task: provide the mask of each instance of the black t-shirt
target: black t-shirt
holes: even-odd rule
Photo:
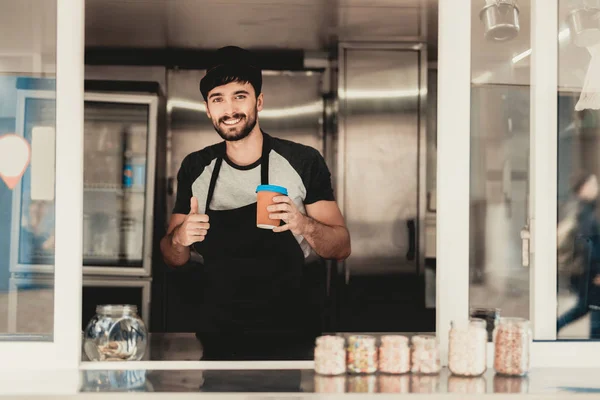
[[[331,174],[321,154],[314,148],[287,140],[271,137],[271,150],[269,154],[269,184],[287,187],[289,197],[293,200],[299,211],[306,215],[305,205],[315,203],[322,200],[329,201],[335,200],[331,183]],[[212,174],[219,152],[219,143],[190,154],[183,160],[178,175],[177,195],[173,213],[188,214],[190,209],[190,200],[193,195],[198,199],[199,213],[205,213],[207,194]],[[256,201],[256,187],[261,184],[260,159],[248,166],[237,166],[225,156],[218,178],[210,206],[211,210],[229,210],[245,206]],[[310,247],[303,237],[296,236],[307,258],[310,253]]]

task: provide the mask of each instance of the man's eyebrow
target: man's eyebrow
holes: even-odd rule
[[[234,95],[243,94],[249,95],[249,92],[245,90],[239,90],[235,92],[234,91]],[[216,92],[218,93],[213,93],[208,97],[210,98],[222,96],[224,96],[223,93],[222,93]]]

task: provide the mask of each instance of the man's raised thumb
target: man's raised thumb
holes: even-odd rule
[[[190,204],[190,214],[198,214],[198,203],[197,198],[193,197],[191,197]]]

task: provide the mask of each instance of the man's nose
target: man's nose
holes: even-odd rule
[[[224,107],[224,109],[225,115],[230,117],[237,113],[237,108],[234,102],[230,101],[226,101]]]

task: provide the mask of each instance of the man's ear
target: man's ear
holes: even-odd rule
[[[264,99],[263,93],[261,93],[257,98],[257,110],[260,111],[263,109]]]
[[[211,115],[209,110],[207,102],[206,101],[204,102],[206,109],[206,113],[209,119],[211,119]]]

